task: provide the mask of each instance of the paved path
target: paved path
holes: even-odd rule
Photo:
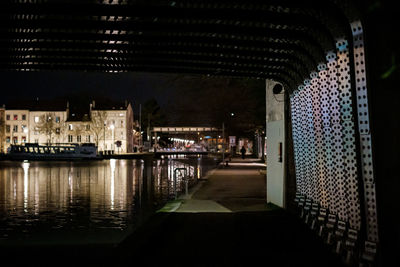
[[[190,199],[185,199],[179,208],[175,212],[226,212],[249,211],[266,211],[265,196],[265,176],[261,175],[258,167],[245,169],[241,166],[230,166],[213,171],[206,181],[202,181],[202,187],[193,194]]]
[[[249,166],[231,165],[226,168],[216,170],[192,192],[186,199],[176,202],[177,206],[167,212],[159,212],[146,224],[138,231],[126,239],[118,248],[120,254],[119,258],[121,262],[140,262],[141,266],[316,266],[341,266],[338,259],[326,249],[311,231],[294,217],[283,210],[265,204],[265,176],[260,173],[260,166]],[[255,163],[242,161],[241,163]]]

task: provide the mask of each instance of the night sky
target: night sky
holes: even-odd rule
[[[116,101],[122,101],[126,99],[132,103],[135,113],[138,112],[138,106],[153,96],[162,106],[166,104],[168,100],[168,94],[175,89],[170,81],[174,79],[177,75],[171,74],[147,73],[112,73],[78,72],[55,71],[53,72],[0,72],[1,86],[2,91],[0,104],[6,104],[10,101],[22,98],[26,100],[39,98],[42,99],[49,99],[67,96],[71,94],[86,94],[110,98]]]
[[[216,124],[216,118],[222,114],[229,114],[233,111],[238,114],[240,110],[247,110],[261,104],[261,112],[253,109],[253,114],[260,115],[265,110],[264,81],[258,79],[255,84],[254,79],[249,82],[238,83],[238,79],[232,79],[217,77],[209,77],[198,75],[129,72],[120,73],[86,72],[60,71],[26,72],[2,71],[0,75],[2,92],[0,101],[0,105],[14,103],[20,100],[27,102],[38,98],[44,100],[60,98],[67,99],[72,95],[93,98],[108,98],[114,101],[123,102],[127,100],[131,103],[137,119],[139,112],[139,103],[143,106],[149,99],[154,98],[162,108],[167,120],[174,124],[206,125],[210,126]],[[243,89],[248,86],[260,93],[254,94]],[[246,120],[254,115],[247,114]]]

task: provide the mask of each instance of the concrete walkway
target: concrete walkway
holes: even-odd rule
[[[253,162],[247,162],[246,168],[250,166],[253,168],[244,169],[243,166],[231,164],[229,167],[224,167],[213,171],[205,180],[200,182],[201,187],[195,188],[195,193],[193,193],[187,198],[183,198],[181,205],[175,212],[191,212],[195,213],[204,212],[228,212],[251,211],[263,211],[267,210],[265,199],[265,176],[261,174],[259,170],[261,166],[251,166]]]
[[[173,208],[166,208],[159,212],[139,230],[125,240],[118,248],[120,265],[139,262],[141,266],[341,266],[339,259],[334,256],[310,230],[295,217],[280,209],[265,203],[265,175],[260,173],[264,166],[247,166],[255,161],[240,161],[248,165],[233,165],[215,170],[204,180],[186,197],[174,202]]]

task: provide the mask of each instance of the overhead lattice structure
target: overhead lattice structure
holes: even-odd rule
[[[290,92],[298,201],[303,206],[306,218],[313,217],[313,227],[318,224],[319,233],[326,236],[327,243],[334,243],[338,253],[345,253],[348,259],[360,249],[363,260],[373,260],[379,238],[377,228],[375,189],[367,91],[363,30],[357,10],[361,8],[351,1],[342,0],[320,1],[300,1],[255,0],[229,1],[220,0],[154,1],[113,0],[99,1],[51,1],[42,0],[18,1],[0,1],[0,69],[20,71],[53,70],[67,70],[113,72],[128,72],[132,71],[186,73],[216,76],[246,77],[277,80]]]
[[[342,10],[342,5],[327,1],[234,1],[92,1],[32,0],[28,1],[8,0],[0,2],[1,18],[1,69],[32,71],[46,69],[50,70],[65,69],[71,70],[116,72],[129,71],[142,71],[194,73],[209,75],[272,78],[288,84],[297,84],[324,59],[325,52],[334,48],[334,36],[345,36],[348,27],[345,12],[350,13],[351,9]]]

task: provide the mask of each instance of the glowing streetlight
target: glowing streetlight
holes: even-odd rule
[[[23,132],[26,134],[24,135],[28,135],[28,128],[26,127],[24,127]],[[24,137],[26,138],[25,141],[26,144],[26,140],[29,140],[29,137],[28,136]]]
[[[112,129],[112,150],[114,150],[114,130],[115,126],[113,124],[111,125],[110,126],[111,131]]]

